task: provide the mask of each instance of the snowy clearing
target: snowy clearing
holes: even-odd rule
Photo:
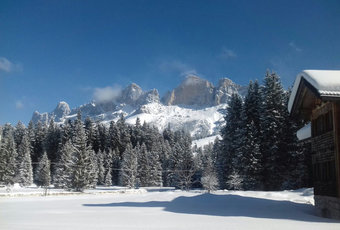
[[[219,135],[213,135],[215,136],[211,136],[204,138],[196,140],[193,140],[192,143],[192,147],[197,146],[197,148],[204,148],[204,146],[211,144],[209,143],[214,143],[215,139],[218,138],[220,140],[223,138]]]
[[[0,198],[0,230],[13,229],[21,230],[28,229],[47,229],[51,230],[58,229],[129,229],[195,229],[238,229],[297,229],[301,230],[340,229],[340,222],[315,216],[315,211],[312,205],[313,198],[312,189],[304,189],[293,191],[272,192],[236,191],[218,191],[213,194],[202,193],[201,191],[192,191],[188,192],[173,190],[168,190],[148,189],[148,192],[136,194],[103,194],[75,196],[5,197]]]

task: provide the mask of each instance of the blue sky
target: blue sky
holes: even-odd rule
[[[112,1],[61,0],[55,1],[29,1],[1,0],[0,5],[0,96],[1,100],[0,113],[0,125],[9,122],[15,124],[20,120],[27,123],[35,110],[42,112],[53,110],[59,101],[64,100],[74,107],[89,102],[97,88],[114,87],[123,87],[134,81],[144,89],[158,88],[161,95],[178,85],[188,73],[196,74],[216,84],[219,78],[227,77],[239,84],[246,84],[253,79],[262,79],[267,69],[275,71],[279,74],[285,87],[292,85],[296,75],[303,69],[340,69],[340,0],[260,1],[216,1],[191,1],[187,0],[155,1],[128,0]]]

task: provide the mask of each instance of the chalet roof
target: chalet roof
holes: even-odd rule
[[[293,109],[296,105],[298,100],[302,100],[301,91],[301,85],[305,85],[313,92],[315,96],[321,99],[340,99],[340,70],[305,70],[297,75],[292,91],[291,95],[289,99],[288,108],[289,112],[291,113]]]

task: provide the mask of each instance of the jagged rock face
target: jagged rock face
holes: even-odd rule
[[[142,94],[138,100],[137,103],[138,105],[142,105],[150,103],[159,103],[160,101],[160,99],[158,91],[156,89],[152,89],[154,90],[151,90]]]
[[[228,103],[230,98],[233,93],[238,93],[238,91],[240,88],[240,86],[234,83],[234,82],[227,78],[224,78],[219,80],[218,87],[216,87],[215,94],[215,103],[213,104],[218,105],[224,103]]]
[[[214,91],[214,86],[208,81],[195,76],[189,76],[183,81],[181,85],[180,85],[164,98],[165,105],[197,105],[201,106],[206,105],[213,105]]]
[[[208,81],[195,76],[190,76],[185,79],[180,86],[165,95],[163,99],[164,104],[169,105],[191,105],[208,106],[219,105],[224,103],[228,103],[230,98],[233,93],[238,93],[243,87],[239,86],[229,79],[225,78],[220,80],[217,87],[214,87],[213,84]]]
[[[139,85],[132,83],[122,91],[122,94],[119,100],[119,102],[129,104],[135,104],[136,101],[142,96],[143,92],[143,91]]]
[[[138,106],[143,105],[149,103],[160,102],[159,92],[155,89],[145,92],[143,91],[141,87],[134,83],[133,83],[128,86],[128,87],[124,89],[121,96],[118,101],[121,103],[130,105],[134,106]]]
[[[55,109],[52,113],[54,115],[54,119],[58,121],[64,117],[70,114],[71,111],[69,106],[66,102],[62,101],[61,103],[60,101]]]
[[[87,116],[91,117],[100,114],[115,110],[116,106],[114,102],[96,103],[93,102],[89,103],[73,109],[72,110],[70,114],[77,114],[79,110],[84,118],[88,117]]]

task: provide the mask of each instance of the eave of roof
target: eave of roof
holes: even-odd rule
[[[299,85],[303,79],[307,81],[316,91],[319,97],[323,98],[339,100],[340,98],[340,70],[305,70],[297,75],[289,100],[288,105],[288,111],[291,113],[298,94]]]

